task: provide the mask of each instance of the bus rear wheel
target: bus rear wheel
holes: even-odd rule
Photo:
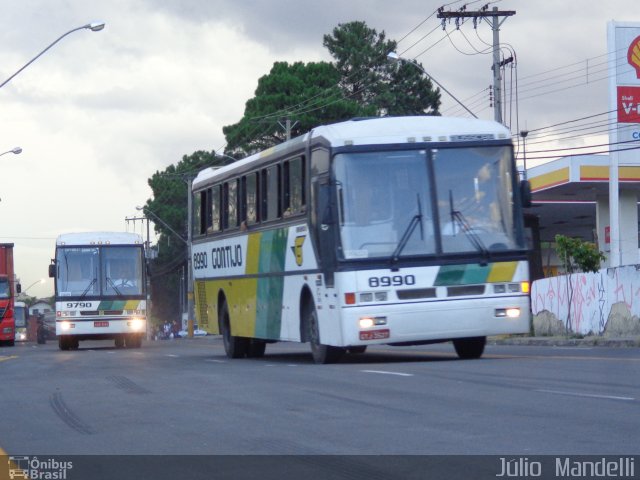
[[[477,359],[482,356],[486,343],[486,337],[472,337],[468,338],[453,339],[454,348],[460,359]]]
[[[266,343],[264,340],[256,339],[250,339],[248,343],[247,354],[247,358],[259,358],[263,357],[266,349]]]
[[[230,322],[230,318],[227,304],[226,301],[222,303],[220,318],[220,328],[222,335],[226,355],[230,358],[242,358],[248,355],[247,354],[249,349],[249,340],[248,338],[233,336],[231,333]]]
[[[320,343],[320,338],[317,314],[315,307],[312,302],[307,309],[305,321],[308,329],[307,336],[311,347],[311,351],[313,359],[316,364],[322,364],[335,363],[341,358],[345,351],[345,349],[333,346],[325,345]]]

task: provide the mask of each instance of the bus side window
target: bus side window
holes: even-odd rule
[[[238,179],[227,182],[225,185],[227,192],[227,221],[226,227],[231,229],[237,227],[239,224],[239,216],[238,205],[239,201],[238,188]]]
[[[194,219],[194,227],[198,225],[199,229],[194,228],[194,234],[204,234],[211,231],[212,221],[212,216],[211,201],[212,189],[210,188],[206,190],[198,193],[199,201],[195,202]]]
[[[244,179],[245,183],[246,218],[247,225],[255,225],[259,220],[259,190],[258,173],[256,172],[247,175]]]
[[[221,229],[221,189],[220,185],[216,185],[211,188],[212,192],[210,204],[212,222],[209,232],[219,232]]]
[[[206,198],[204,191],[196,193],[193,197],[193,211],[192,230],[192,234],[197,235],[202,234],[206,232],[206,228],[204,220],[204,212],[206,208],[205,202]]]
[[[303,158],[302,157],[287,161],[284,164],[283,187],[284,185],[284,211],[283,216],[293,215],[304,211],[304,165]]]
[[[262,170],[262,219],[267,221],[274,220],[280,217],[280,192],[279,165],[275,165]]]

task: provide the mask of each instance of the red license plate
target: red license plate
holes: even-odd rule
[[[94,327],[107,327],[109,326],[109,322],[107,321],[95,321],[94,323]]]
[[[359,336],[360,340],[376,340],[389,338],[390,334],[390,329],[381,329],[383,330],[378,330],[364,331],[360,332]]]

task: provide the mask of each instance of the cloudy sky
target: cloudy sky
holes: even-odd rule
[[[0,154],[20,145],[23,154],[0,156],[0,242],[16,243],[16,272],[24,288],[45,277],[47,283],[32,285],[27,294],[42,297],[54,293],[46,268],[54,253],[55,237],[61,233],[96,230],[134,231],[133,224],[125,222],[151,194],[146,179],[197,150],[221,150],[225,144],[221,127],[238,121],[261,76],[268,73],[274,61],[330,61],[321,38],[339,24],[359,19],[400,42],[398,50],[405,58],[417,58],[428,72],[482,118],[493,118],[488,89],[492,80],[491,55],[481,53],[492,39],[490,25],[481,22],[475,30],[470,21],[457,30],[452,23],[444,31],[433,12],[443,4],[430,0],[152,0],[3,0],[0,81],[6,80],[63,33],[97,20],[107,23],[101,32],[82,30],[70,34],[0,89]],[[507,89],[518,79],[518,103],[512,93],[505,118],[514,133],[524,128],[532,130],[608,111],[606,71],[606,27],[608,20],[640,21],[636,0],[501,0],[489,6],[517,12],[501,25],[500,36],[506,56],[516,53],[517,69],[508,68]],[[606,136],[567,139],[560,147],[604,143]],[[453,100],[443,94],[443,114],[462,115]],[[468,10],[476,10],[487,2],[470,2]],[[465,2],[450,2],[446,10],[460,8]]]

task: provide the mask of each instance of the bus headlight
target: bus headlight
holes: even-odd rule
[[[144,322],[143,320],[138,318],[133,318],[135,319],[132,319],[127,323],[130,328],[135,331],[140,331],[142,330],[144,326]]]
[[[505,318],[503,317],[512,318],[516,318],[520,317],[520,308],[514,307],[510,307],[508,308],[504,308],[496,309],[495,312],[495,316]]]
[[[364,329],[370,328],[376,326],[387,325],[387,317],[361,317],[359,320],[359,328]]]
[[[71,329],[73,325],[68,321],[64,321],[60,323],[60,327],[62,331],[67,331]]]

